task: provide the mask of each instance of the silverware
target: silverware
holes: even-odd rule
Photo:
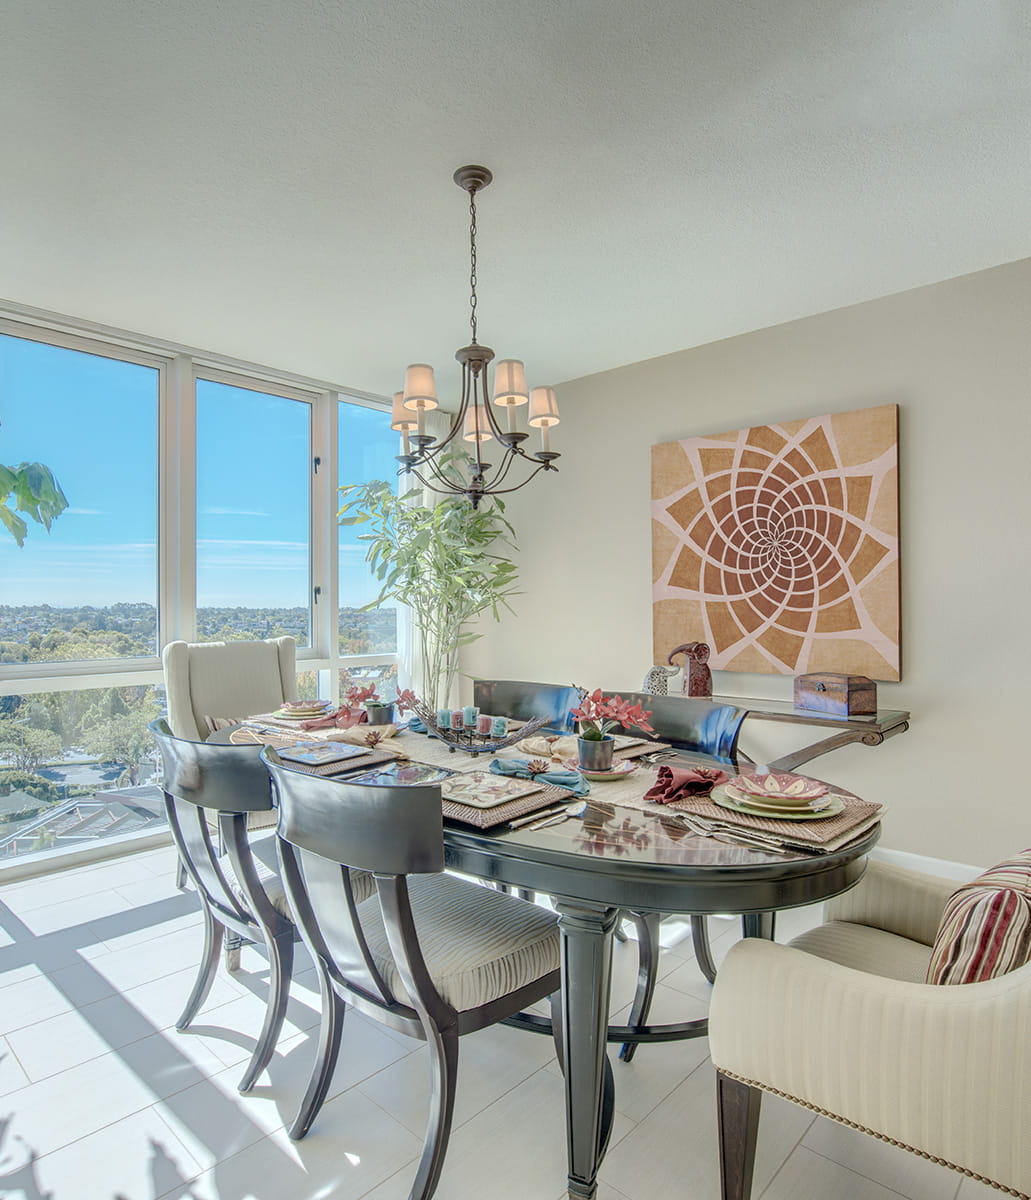
[[[582,816],[586,806],[586,801],[577,801],[565,805],[562,811],[536,823],[527,826],[527,831],[535,831],[553,825],[561,823],[570,818]]]
[[[750,831],[731,830],[724,827],[711,826],[703,821],[680,812],[679,817],[698,836],[707,837],[733,844],[741,845],[774,853],[789,853],[790,851],[777,839],[758,833],[754,834]]]
[[[558,802],[541,809],[539,809],[528,815],[511,820],[508,824],[510,828],[515,829],[531,824],[545,818],[563,813],[565,806],[564,802]]]

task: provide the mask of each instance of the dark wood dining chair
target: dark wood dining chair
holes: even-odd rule
[[[316,1059],[308,1086],[289,1135],[296,1140],[305,1136],[325,1100],[339,1050],[345,1010],[349,1006],[396,1031],[427,1041],[430,1052],[431,1111],[410,1200],[427,1200],[434,1194],[443,1165],[453,1116],[460,1036],[499,1022],[560,989],[559,936],[556,915],[523,900],[445,874],[440,785],[390,786],[354,784],[301,773],[284,765],[270,747],[262,752],[278,797],[278,835],[283,879],[302,937],[315,959],[323,1003]],[[376,895],[360,903],[351,883],[356,869],[373,873]],[[553,1020],[561,1015],[553,998]]]
[[[239,1084],[240,1092],[249,1091],[272,1057],[285,1015],[292,971],[295,930],[283,889],[273,868],[274,852],[265,863],[256,855],[247,833],[248,816],[253,813],[274,814],[270,782],[257,745],[210,744],[173,736],[167,722],[161,718],[149,724],[162,758],[165,810],[182,869],[199,894],[204,918],[204,946],[197,978],[175,1027],[181,1031],[188,1028],[207,997],[216,974],[224,934],[227,930],[248,942],[261,942],[268,952],[270,976],[264,1021],[249,1063]],[[275,848],[274,834],[263,839],[266,850]]]
[[[473,682],[473,702],[483,712],[523,720],[546,716],[548,723],[541,732],[548,733],[569,734],[575,732],[575,723],[570,714],[580,704],[583,693],[580,687],[530,681],[478,679]]]

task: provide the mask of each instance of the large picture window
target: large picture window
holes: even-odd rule
[[[42,461],[54,472],[70,503],[49,534],[32,521],[22,548],[0,527],[0,663],[47,663],[152,657],[157,653],[157,446],[159,375],[157,368],[0,333],[0,464]]]
[[[396,609],[361,611],[377,593],[360,542],[336,524],[339,484],[396,478],[396,439],[385,402],[349,396],[327,385],[118,331],[89,329],[77,322],[0,313],[0,464],[42,462],[53,471],[69,502],[48,531],[30,520],[23,547],[0,525],[0,861],[67,849],[104,848],[126,836],[167,833],[147,723],[164,710],[160,652],[172,640],[211,642],[292,635],[297,641],[299,694],[335,700],[353,682],[374,682],[388,700],[396,689],[398,636]]]

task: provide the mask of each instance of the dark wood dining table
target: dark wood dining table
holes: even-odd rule
[[[657,808],[654,812],[605,803],[607,783],[594,784],[583,815],[535,831],[528,828],[480,830],[447,819],[443,825],[447,867],[497,884],[550,896],[559,915],[562,951],[563,1044],[568,1160],[567,1188],[570,1200],[588,1200],[596,1194],[598,1172],[608,1141],[614,1108],[614,1079],[606,1048],[608,1043],[668,1041],[707,1034],[705,1020],[671,1026],[609,1027],[608,1022],[613,934],[621,911],[679,914],[741,913],[746,935],[773,937],[775,912],[823,901],[856,886],[865,871],[866,855],[879,838],[878,825],[845,848],[826,854],[798,852],[777,853],[695,836],[674,813]],[[465,754],[441,755],[439,744],[421,754],[409,735],[404,744],[414,758],[466,770],[473,766]],[[715,761],[705,755],[677,752],[682,764],[713,766]],[[531,1017],[519,1023],[550,1033],[550,1021]],[[642,768],[642,791],[648,784],[647,768]]]
[[[745,936],[773,937],[775,912],[823,901],[856,886],[865,871],[866,855],[879,838],[878,824],[844,848],[830,853],[773,852],[694,835],[673,812],[657,807],[644,810],[605,802],[607,783],[594,784],[582,815],[536,830],[529,827],[480,829],[448,819],[443,822],[446,867],[505,887],[550,896],[559,915],[562,963],[562,1038],[568,1156],[567,1185],[569,1200],[590,1200],[596,1193],[598,1171],[606,1150],[613,1118],[615,1085],[607,1050],[608,1043],[669,1041],[706,1035],[704,1019],[665,1026],[610,1027],[608,1022],[613,935],[621,912],[676,914],[742,914]],[[473,760],[461,751],[451,754],[438,742],[406,732],[397,741],[412,759],[458,770],[483,769],[489,760]],[[681,765],[719,765],[708,756],[681,751],[676,754]],[[548,1019],[527,1015],[514,1021],[537,1032],[551,1032]],[[642,767],[642,791],[647,787],[649,770]]]

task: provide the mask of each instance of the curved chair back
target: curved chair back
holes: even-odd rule
[[[658,738],[679,749],[692,750],[711,755],[730,765],[736,765],[738,740],[742,724],[749,710],[729,705],[715,704],[708,700],[690,697],[653,695],[637,692],[621,693],[622,697],[633,703],[638,703],[652,712],[651,722]]]
[[[170,642],[162,655],[170,726],[175,737],[202,740],[210,731],[204,718],[239,718],[275,709],[286,700],[296,699],[296,641],[290,636],[262,641],[198,643]]]
[[[442,806],[439,785],[386,785],[351,784],[298,771],[285,765],[270,747],[260,754],[271,775],[278,801],[280,849],[284,884],[304,940],[335,981],[360,1009],[367,1003],[414,1018],[412,1008],[396,997],[377,967],[358,913],[351,872],[374,872],[389,948],[414,1002],[438,1014],[446,1007],[435,991],[421,955],[408,900],[406,875],[417,873],[440,873],[444,866]]]
[[[502,680],[475,680],[473,686],[474,702],[482,712],[527,720],[537,717],[548,717],[546,732],[569,733],[574,731],[575,723],[569,712],[580,705],[582,691],[579,687],[537,682]]]
[[[163,718],[149,724],[162,758],[166,814],[183,867],[199,892],[221,922],[248,939],[256,936],[254,914],[276,926],[279,920],[260,883],[247,839],[247,813],[272,810],[272,789],[257,745],[224,745],[198,742],[175,737]],[[225,871],[220,850],[212,836],[212,818],[227,853],[237,881],[252,910],[245,908]]]

